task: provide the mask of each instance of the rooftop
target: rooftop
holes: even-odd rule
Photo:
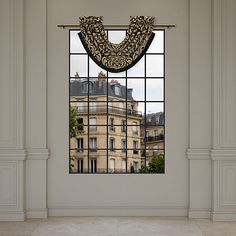
[[[79,75],[77,73],[76,76],[77,78],[70,83],[70,96],[87,96],[88,94],[88,89],[89,91],[89,96],[99,96],[106,95],[115,97],[119,98],[126,99],[126,93],[127,95],[127,100],[131,100],[134,101],[134,99],[132,96],[132,89],[126,88],[126,86],[122,85],[116,80],[112,80],[108,82],[107,83],[107,78],[104,73],[100,72],[97,79],[90,80],[84,79],[80,79]]]

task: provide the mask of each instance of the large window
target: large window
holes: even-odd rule
[[[165,31],[161,29],[153,31],[156,35],[148,50],[138,63],[128,70],[120,73],[111,73],[100,68],[88,55],[82,45],[78,36],[78,30],[70,30],[70,69],[69,73],[70,85],[70,156],[69,161],[70,173],[94,173],[98,174],[107,173],[121,174],[134,173],[153,174],[164,173],[165,147],[165,35]],[[126,30],[106,29],[109,42],[120,43],[126,37]]]

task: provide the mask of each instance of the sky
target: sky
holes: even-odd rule
[[[154,101],[163,101],[164,79],[150,78],[153,77],[164,77],[163,70],[163,63],[164,59],[163,55],[147,55],[146,58],[146,101],[153,101],[148,103],[146,109],[148,113],[155,113],[163,110],[163,103]],[[140,101],[139,104],[139,111],[144,112],[144,105],[143,101],[145,100],[145,82],[143,78],[137,78],[145,76],[144,63],[144,56],[137,64],[127,71],[127,88],[133,88],[133,97],[136,101]],[[81,77],[96,77],[100,71],[106,72],[101,68],[89,57],[89,62],[88,61],[87,55],[71,55],[70,62],[71,67],[70,69],[72,78],[77,71]],[[163,31],[154,31],[156,35],[154,39],[147,52],[148,53],[163,53],[163,37],[164,39]],[[71,35],[70,48],[71,53],[86,53],[86,52],[78,36],[78,31],[71,31]],[[108,37],[109,41],[113,43],[119,43],[124,39],[125,35],[125,31],[110,31]],[[108,77],[116,77],[119,83],[125,86],[125,72],[117,73],[112,73],[108,72]],[[89,75],[88,72],[88,63],[89,63]]]

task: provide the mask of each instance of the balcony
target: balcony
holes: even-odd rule
[[[84,152],[84,149],[83,148],[79,148],[78,147],[77,152],[80,153]]]
[[[164,140],[164,136],[165,135],[161,134],[157,136],[152,136],[146,137],[145,136],[144,141],[148,142],[159,141],[163,141]]]
[[[141,157],[145,157],[145,154],[147,157],[151,157],[160,155],[162,152],[159,150],[158,152],[157,150],[151,151],[150,150],[146,152],[144,151],[141,152]]]
[[[128,116],[138,117],[142,118],[142,113],[138,111],[130,109],[127,110],[119,107],[113,106],[100,105],[101,106],[90,106],[88,109],[88,106],[85,106],[77,110],[79,112],[77,113],[81,115],[94,114],[104,114],[111,113],[126,116],[126,112]]]
[[[89,151],[92,152],[97,152],[97,147],[95,148],[89,148]]]

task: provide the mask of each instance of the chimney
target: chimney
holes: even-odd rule
[[[77,71],[75,75],[76,76],[74,76],[76,80],[80,80],[80,77]]]
[[[107,78],[105,73],[102,71],[98,74],[98,80],[101,81],[106,81],[106,77]]]

